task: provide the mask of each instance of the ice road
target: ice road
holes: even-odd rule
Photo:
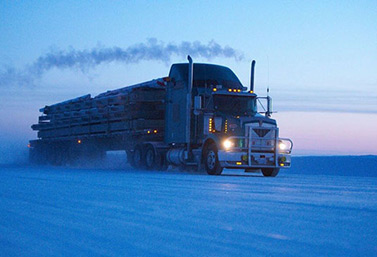
[[[254,174],[226,172],[222,177],[175,171],[164,172],[123,170],[79,169],[44,167],[6,166],[2,165],[0,171],[0,256],[236,256],[377,256],[377,177],[295,174],[285,171],[275,178],[267,178]]]

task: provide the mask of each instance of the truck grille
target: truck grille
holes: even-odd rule
[[[247,137],[250,148],[251,146],[251,151],[261,151],[270,152],[274,151],[275,147],[277,132],[277,131],[276,127],[265,127],[255,126],[251,125],[246,131],[247,131]]]
[[[254,128],[253,131],[260,137],[264,137],[269,131],[270,133],[270,129],[258,129]]]

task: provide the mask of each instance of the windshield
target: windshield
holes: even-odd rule
[[[225,114],[237,115],[241,116],[248,115],[252,115],[256,113],[256,99],[255,97],[247,96],[238,96],[218,95],[214,95],[214,108],[215,110]]]

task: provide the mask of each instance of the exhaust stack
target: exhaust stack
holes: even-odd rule
[[[251,68],[250,83],[250,90],[254,92],[254,77],[255,65],[256,61],[254,59],[251,64]]]
[[[186,112],[187,110],[186,119],[186,134],[187,152],[185,153],[185,157],[186,161],[189,157],[190,153],[190,146],[191,142],[190,138],[191,122],[191,109],[192,105],[191,102],[191,98],[193,83],[193,61],[189,54],[187,58],[189,62],[188,79],[187,99],[187,105]]]

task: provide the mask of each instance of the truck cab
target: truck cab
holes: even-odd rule
[[[223,66],[208,64],[187,63],[172,65],[167,86],[166,103],[166,110],[165,143],[173,146],[170,160],[175,161],[173,156],[179,156],[180,162],[192,163],[199,162],[209,174],[216,175],[221,174],[223,168],[242,169],[249,171],[260,169],[265,176],[276,176],[281,168],[286,168],[290,167],[292,143],[290,139],[280,138],[276,121],[271,118],[271,97],[258,97],[254,92],[253,87],[249,89],[243,86],[235,74],[228,68]],[[267,109],[259,112],[257,105],[266,99]],[[252,82],[254,72],[252,67]],[[186,118],[189,112],[190,118]]]

